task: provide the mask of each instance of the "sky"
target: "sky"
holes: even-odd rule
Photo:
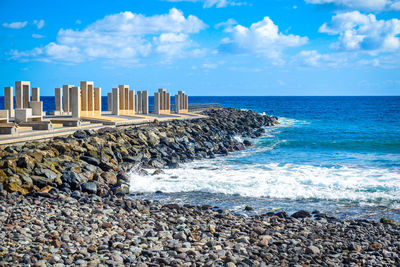
[[[0,87],[13,86],[16,80],[31,81],[31,86],[41,88],[41,95],[46,96],[54,95],[54,88],[67,84],[79,85],[80,80],[94,81],[95,87],[102,87],[102,95],[121,84],[127,84],[135,90],[149,90],[150,94],[159,88],[165,88],[173,94],[184,89],[189,95],[204,96],[225,96],[372,95],[400,95],[400,0],[163,0],[97,1],[57,0],[0,0]]]

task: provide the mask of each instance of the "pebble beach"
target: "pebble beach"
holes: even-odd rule
[[[383,218],[378,222],[363,220],[343,220],[315,211],[300,211],[289,215],[285,211],[249,216],[235,213],[215,206],[181,206],[173,203],[167,204],[154,201],[132,199],[129,195],[129,180],[126,173],[134,168],[145,176],[161,172],[165,168],[179,168],[179,164],[224,155],[251,146],[253,139],[262,135],[265,127],[272,127],[278,123],[278,118],[236,109],[205,110],[208,118],[189,121],[176,121],[145,126],[113,129],[107,128],[97,131],[78,131],[68,137],[61,137],[48,141],[1,147],[0,174],[1,183],[0,206],[0,266],[339,266],[399,266],[400,235],[398,222]],[[244,141],[237,140],[236,135],[240,135]]]

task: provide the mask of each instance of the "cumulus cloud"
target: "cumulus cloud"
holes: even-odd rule
[[[304,0],[308,3],[313,4],[333,4],[347,8],[355,9],[359,9],[371,11],[394,10],[400,10],[400,1],[398,0]]]
[[[400,34],[400,20],[396,19],[384,20],[377,20],[374,14],[364,15],[357,11],[342,13],[335,15],[329,23],[325,23],[320,27],[319,32],[326,33],[332,35],[339,35],[338,41],[333,44],[333,48],[351,51],[366,51],[370,53],[375,54],[382,52],[389,52],[397,50],[400,48],[400,39],[396,36]]]
[[[27,21],[22,21],[24,22],[15,22],[7,23],[3,23],[2,26],[6,28],[16,29],[20,29],[25,27],[27,25]]]
[[[33,24],[36,25],[37,29],[40,29],[44,27],[45,23],[45,21],[43,20],[35,20],[34,19]]]
[[[202,2],[204,8],[210,8],[216,6],[214,7],[220,8],[230,6],[238,6],[247,4],[245,2],[241,2],[234,0],[166,0],[164,1],[173,2]]]
[[[336,67],[345,65],[347,63],[348,55],[334,54],[320,54],[318,51],[314,50],[302,50],[294,59],[294,61],[302,66],[313,67]]]
[[[23,59],[27,57],[33,58],[39,60],[54,60],[70,62],[79,62],[101,58],[103,59],[130,60],[134,61],[141,57],[145,57],[155,52],[168,56],[183,56],[186,49],[190,49],[192,42],[189,36],[191,34],[197,33],[207,26],[199,19],[192,15],[185,17],[181,11],[174,8],[166,14],[152,16],[148,17],[140,14],[135,14],[129,11],[116,14],[109,15],[89,25],[85,28],[81,30],[65,29],[61,29],[58,33],[56,42],[52,42],[43,47],[33,49],[32,51],[11,51],[12,58],[17,59]]]
[[[303,37],[291,34],[286,35],[280,32],[278,27],[269,17],[265,17],[263,20],[252,24],[249,28],[241,25],[230,26],[229,25],[224,29],[229,35],[229,37],[223,39],[220,48],[220,52],[241,53],[252,53],[272,59],[278,64],[281,60],[281,54],[282,50],[288,47],[296,47],[307,43],[308,39],[307,37]]]

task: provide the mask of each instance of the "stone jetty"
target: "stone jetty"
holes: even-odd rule
[[[233,151],[243,149],[250,143],[247,139],[243,144],[232,137],[239,134],[249,138],[260,136],[264,131],[263,127],[273,125],[277,122],[276,118],[265,116],[249,111],[242,111],[234,109],[222,109],[203,112],[208,118],[189,120],[181,120],[159,123],[153,123],[147,126],[135,127],[103,128],[97,131],[92,130],[78,131],[71,135],[64,137],[57,137],[49,141],[42,141],[28,142],[22,145],[0,146],[0,181],[5,190],[12,192],[17,191],[23,194],[34,192],[38,194],[59,191],[70,193],[77,190],[104,196],[111,190],[115,193],[128,191],[126,172],[139,165],[142,169],[160,169],[164,167],[174,168],[178,167],[180,162],[188,162],[196,159],[211,158],[218,154],[227,154]]]

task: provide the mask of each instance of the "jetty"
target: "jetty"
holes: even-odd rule
[[[205,117],[197,112],[189,107],[188,96],[184,91],[179,91],[174,96],[174,104],[171,106],[171,95],[166,89],[161,88],[154,92],[154,106],[149,106],[149,92],[145,90],[136,92],[127,85],[119,85],[107,93],[107,110],[102,110],[102,87],[95,87],[94,81],[81,81],[80,86],[66,85],[55,89],[54,93],[55,101],[54,111],[47,112],[43,111],[43,103],[40,99],[40,87],[31,87],[30,81],[15,81],[15,93],[12,86],[4,87],[4,109],[0,111],[0,145],[47,139],[71,134],[78,130],[94,130],[106,127],[116,127],[142,125],[158,121],[161,122],[175,120],[185,120]],[[15,96],[15,108],[14,105],[14,94]]]

